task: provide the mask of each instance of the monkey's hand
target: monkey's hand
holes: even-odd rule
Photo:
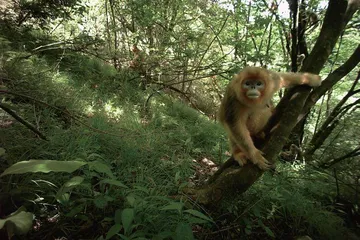
[[[239,151],[235,151],[233,154],[234,159],[238,162],[240,166],[242,166],[246,164],[247,162],[247,157],[243,152]]]
[[[251,162],[258,166],[260,169],[264,170],[268,170],[271,166],[270,162],[268,162],[268,160],[264,158],[261,151],[260,150],[256,150],[253,154],[250,155],[250,158]]]
[[[305,81],[306,84],[312,87],[317,87],[321,85],[321,77],[318,75],[313,74],[309,73],[304,73],[303,76],[304,76],[306,80]]]

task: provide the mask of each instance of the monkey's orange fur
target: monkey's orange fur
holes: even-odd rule
[[[246,164],[248,160],[257,165],[264,170],[269,168],[270,164],[262,155],[261,151],[256,148],[253,142],[252,137],[260,134],[267,123],[272,114],[272,110],[270,106],[271,99],[274,93],[283,87],[289,87],[297,85],[306,84],[313,87],[320,86],[321,80],[318,75],[307,73],[280,73],[271,71],[257,67],[246,67],[238,74],[234,78],[229,84],[226,89],[225,95],[220,106],[219,119],[224,126],[229,136],[231,151],[235,160],[241,165]]]

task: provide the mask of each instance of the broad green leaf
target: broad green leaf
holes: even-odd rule
[[[0,229],[2,229],[8,221],[14,224],[15,228],[15,234],[17,234],[21,235],[25,234],[31,229],[33,221],[33,217],[34,217],[33,213],[28,212],[24,211],[16,211],[6,218],[4,219],[0,219]]]
[[[124,227],[124,232],[126,235],[133,221],[134,217],[134,209],[130,208],[127,208],[123,210],[121,214],[122,223]]]
[[[75,176],[65,183],[64,184],[57,193],[55,198],[59,200],[64,194],[69,192],[70,191],[76,186],[80,185],[83,182],[84,178],[79,176]]]
[[[107,184],[114,185],[119,187],[128,188],[126,185],[119,181],[114,179],[104,179],[100,181],[100,184]]]
[[[67,188],[72,188],[76,186],[81,184],[83,182],[84,178],[80,176],[76,176],[72,178],[64,184],[64,187]]]
[[[160,209],[163,210],[177,210],[180,214],[183,207],[184,207],[184,203],[178,202],[175,202],[171,203],[168,205]]]
[[[84,204],[80,204],[71,209],[72,210],[68,213],[64,215],[67,217],[73,217],[83,211],[83,210],[86,205],[83,203]]]
[[[0,148],[0,157],[4,155],[5,155],[6,150],[4,148]]]
[[[273,238],[275,238],[275,234],[273,233],[269,227],[265,226],[263,226],[263,227],[267,234]]]
[[[129,240],[132,239],[122,234],[119,234],[120,238],[123,240]]]
[[[83,214],[80,214],[76,216],[76,219],[78,219],[86,222],[89,221],[89,217],[88,216]]]
[[[130,195],[126,197],[127,200],[130,205],[133,206],[135,205],[135,199],[136,201],[135,196],[131,195]]]
[[[261,218],[260,208],[259,210],[259,208],[255,206],[253,209],[253,213],[257,218]]]
[[[189,209],[184,211],[186,213],[188,213],[199,218],[206,220],[210,222],[214,222],[213,220],[208,217],[204,214],[198,211],[192,209]]]
[[[105,208],[108,204],[108,200],[105,196],[101,195],[98,196],[93,200],[96,207],[100,208],[101,209]]]
[[[27,160],[29,161],[24,161],[16,163],[11,166],[4,171],[0,176],[0,177],[11,174],[17,174],[43,172],[41,173],[58,172],[64,172],[71,173],[78,169],[84,165],[88,163],[80,161],[68,161],[46,160]]]
[[[149,189],[145,187],[141,186],[134,186],[134,188],[143,192],[149,194]]]
[[[99,173],[103,173],[107,175],[111,178],[115,178],[115,177],[112,172],[109,166],[100,162],[96,161],[92,161],[94,162],[89,162],[88,164],[90,168],[91,169],[92,169]]]
[[[112,226],[107,233],[106,238],[106,239],[110,239],[115,235],[120,232],[121,228],[122,228],[121,224],[116,224]]]
[[[87,160],[90,161],[103,160],[103,156],[102,156],[99,154],[95,153],[91,153],[91,154],[87,156]]]
[[[176,228],[176,231],[175,240],[191,240],[195,239],[193,235],[193,233],[190,225],[186,223],[179,223]]]
[[[65,205],[69,202],[70,198],[70,194],[69,193],[65,193],[59,196],[56,196],[56,200],[63,205]]]
[[[139,228],[136,227],[141,226],[140,224],[138,225],[133,225],[133,228],[136,228],[136,231],[132,232],[128,237],[129,239],[134,240],[149,240],[149,238],[145,238],[146,234],[147,235],[143,229]]]
[[[169,231],[163,231],[165,232],[161,232],[154,237],[153,236],[153,240],[160,240],[167,239],[171,239],[172,236],[174,236],[174,233]]]
[[[208,223],[209,221],[196,217],[192,216],[188,216],[187,221],[190,225],[194,225],[195,223],[195,225]]]
[[[122,223],[121,214],[122,210],[118,209],[117,211],[116,209],[115,216],[115,220],[114,218],[115,223],[120,224]]]
[[[178,184],[180,179],[181,179],[180,171],[177,171],[175,175],[175,184]]]

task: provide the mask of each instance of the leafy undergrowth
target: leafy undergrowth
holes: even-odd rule
[[[227,202],[211,213],[180,193],[182,188],[190,184],[203,183],[207,176],[203,172],[207,162],[220,164],[226,157],[227,142],[222,127],[180,102],[161,94],[154,95],[151,89],[139,91],[137,75],[127,70],[117,71],[100,61],[77,54],[67,54],[60,58],[55,54],[38,56],[22,51],[15,51],[8,40],[1,38],[0,74],[2,78],[2,104],[9,107],[21,117],[35,126],[48,140],[43,140],[3,111],[0,112],[0,170],[5,173],[1,177],[0,210],[2,234],[17,235],[25,239],[165,239],[290,239],[298,236],[307,235],[320,239],[343,239],[347,232],[342,219],[325,206],[334,195],[334,183],[329,181],[330,177],[314,171],[304,170],[302,165],[279,164],[279,173],[275,175],[267,174],[245,194],[235,201]]]

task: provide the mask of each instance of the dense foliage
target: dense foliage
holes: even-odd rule
[[[216,113],[224,88],[235,72],[247,65],[257,65],[280,71],[290,71],[294,62],[291,52],[292,20],[287,2],[249,1],[191,1],[147,0],[21,1],[8,0],[0,4],[0,174],[0,238],[27,239],[291,239],[308,236],[314,239],[358,239],[360,216],[358,210],[359,161],[360,151],[357,133],[359,129],[358,66],[350,71],[323,95],[307,116],[301,130],[302,135],[298,145],[303,149],[294,159],[278,161],[276,172],[268,172],[245,193],[235,198],[227,199],[215,208],[206,208],[182,192],[185,187],[202,185],[228,157],[228,143],[223,129],[216,121]],[[350,21],[320,74],[324,80],[347,61],[355,50],[354,42],[360,43],[358,11]],[[306,1],[306,13],[314,13],[319,21],[307,17],[306,31],[307,47],[311,50],[319,34],[327,7],[327,1]]]

